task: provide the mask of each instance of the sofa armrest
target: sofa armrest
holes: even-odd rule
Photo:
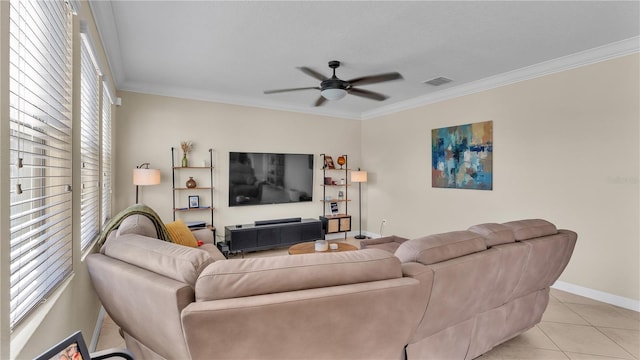
[[[181,359],[188,358],[188,352],[182,332],[180,313],[186,306],[194,301],[195,295],[192,287],[184,283],[101,254],[91,254],[86,257],[87,268],[94,288],[106,311],[114,321],[124,332],[166,359]],[[141,358],[141,353],[135,356]],[[161,243],[166,242],[155,240]]]
[[[394,235],[390,235],[392,236],[388,236],[379,238],[365,239],[360,241],[361,247],[363,249],[368,247],[372,245],[376,245],[390,243],[396,243],[400,244],[408,240],[407,238],[402,237]]]
[[[194,236],[197,240],[201,241],[206,244],[208,243],[210,244],[214,244],[214,240],[213,231],[207,228],[192,230]]]
[[[402,244],[409,239],[393,235],[389,236],[380,238],[360,240],[360,245],[361,249],[368,249],[373,248],[383,250],[389,252],[393,254],[398,248]]]

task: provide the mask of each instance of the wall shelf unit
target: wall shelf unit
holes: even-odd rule
[[[329,155],[321,154],[323,167],[322,169],[323,179],[322,185],[323,189],[321,201],[323,205],[323,211],[320,217],[325,234],[343,233],[346,239],[347,232],[351,230],[351,216],[348,212],[348,203],[351,201],[348,196],[348,190],[350,186],[349,180],[348,155],[339,155],[344,158],[344,164],[338,168],[331,168],[326,164],[334,161],[327,162]]]
[[[176,166],[176,154],[177,148],[171,147],[173,207],[173,220],[175,221],[177,217],[182,218],[179,214],[184,214],[185,220],[192,220],[191,215],[187,216],[186,214],[197,212],[209,212],[207,219],[198,219],[198,221],[210,222],[205,226],[212,231],[215,240],[214,213],[214,206],[213,208],[214,195],[213,150],[208,148],[209,156],[209,166]],[[197,182],[195,187],[186,187],[186,179],[191,178],[197,178]],[[198,196],[198,207],[191,207],[189,203],[192,196]]]

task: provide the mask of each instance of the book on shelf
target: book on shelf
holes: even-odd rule
[[[206,222],[204,221],[187,221],[184,223],[188,226],[187,227],[191,229],[202,228],[206,227]]]

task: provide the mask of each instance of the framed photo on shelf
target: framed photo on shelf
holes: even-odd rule
[[[332,202],[331,204],[330,202],[330,206],[331,214],[333,215],[337,215],[338,213],[338,204],[336,202]]]
[[[189,209],[190,208],[198,208],[200,207],[199,202],[199,196],[195,195],[191,196],[188,196]]]
[[[324,163],[326,169],[335,169],[335,166],[333,160],[331,156],[326,156],[325,155],[324,160],[325,165]]]

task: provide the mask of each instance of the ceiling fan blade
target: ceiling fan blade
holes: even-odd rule
[[[314,105],[315,106],[317,107],[323,105],[326,101],[326,99],[322,96],[320,96],[316,101]]]
[[[299,69],[306,74],[312,77],[321,81],[328,79],[327,77],[319,73],[314,70],[307,67],[301,67],[297,68]]]
[[[350,94],[362,97],[369,99],[380,101],[387,99],[387,96],[379,93],[367,90],[356,88],[350,88],[352,89],[348,90]]]
[[[398,79],[402,79],[402,75],[397,72],[390,72],[392,73],[387,73],[375,75],[359,77],[348,81],[351,85],[363,85],[376,83],[394,80]]]
[[[310,89],[321,90],[320,87],[304,87],[300,88],[294,88],[284,89],[270,90],[266,90],[265,89],[264,94],[270,94],[286,92],[302,90],[308,90]]]

